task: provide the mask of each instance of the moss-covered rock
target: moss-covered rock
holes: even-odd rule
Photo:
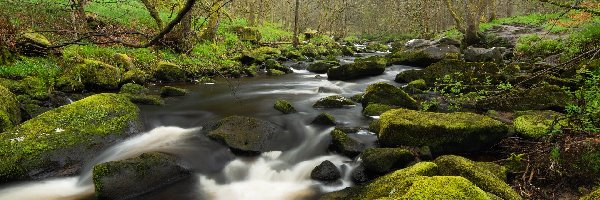
[[[384,73],[386,68],[386,62],[385,58],[376,57],[372,57],[367,59],[357,59],[354,63],[332,68],[327,72],[328,78],[330,80],[349,80],[358,79],[366,77],[375,76],[380,75]]]
[[[269,70],[267,70],[267,75],[272,76],[281,76],[287,74],[284,72],[279,70],[273,69]]]
[[[490,172],[496,177],[501,180],[506,182],[507,180],[508,172],[508,168],[505,167],[501,165],[491,162],[475,162],[476,167],[486,170]]]
[[[185,71],[179,66],[175,64],[163,61],[157,63],[153,70],[154,76],[157,80],[165,82],[171,82],[184,81],[186,76]]]
[[[366,107],[370,104],[381,104],[385,105],[396,106],[405,108],[414,109],[418,108],[417,102],[400,88],[394,86],[387,83],[377,83],[368,86],[362,100],[363,107]]]
[[[314,108],[323,108],[327,109],[332,108],[342,108],[346,106],[352,106],[356,104],[352,101],[342,96],[336,95],[332,96],[331,96],[323,98],[319,100],[314,104],[313,105]]]
[[[422,176],[434,176],[438,175],[438,168],[436,164],[431,162],[421,162],[414,165],[388,174],[378,178],[363,187],[357,188],[350,191],[344,199],[358,200],[367,199],[377,199],[387,197],[391,194],[402,191],[406,191],[412,182],[411,178]]]
[[[427,89],[428,86],[427,85],[426,81],[422,79],[417,79],[419,80],[415,80],[408,83],[405,89],[407,91],[413,93],[418,93],[422,92],[422,91]]]
[[[258,44],[262,38],[262,36],[260,32],[257,28],[249,27],[245,27],[241,26],[243,27],[237,27],[236,26],[235,31],[241,41],[251,42],[255,44]]]
[[[123,85],[120,90],[120,94],[122,94],[130,99],[130,101],[136,104],[143,105],[156,105],[160,106],[164,105],[164,100],[159,96],[155,95],[151,95],[148,93],[150,93],[149,89],[148,89],[141,85],[130,83]]]
[[[274,105],[274,108],[279,111],[283,113],[284,114],[288,114],[295,113],[297,112],[293,106],[289,101],[283,100],[277,100]]]
[[[22,33],[18,39],[17,43],[17,49],[21,54],[29,56],[43,56],[48,54],[50,49],[49,48],[52,44],[45,36],[39,33],[31,32]]]
[[[338,152],[344,155],[352,158],[357,156],[365,150],[366,146],[350,137],[345,132],[337,128],[330,132],[330,133],[332,140],[331,146],[330,147],[333,151]]]
[[[518,117],[514,120],[514,125],[516,133],[523,137],[531,139],[539,139],[549,135],[552,131],[551,127],[554,129],[560,129],[561,126],[567,123],[563,120],[559,120],[562,114],[552,111],[532,111]]]
[[[149,93],[150,92],[149,89],[141,85],[132,83],[127,83],[122,86],[119,93],[124,94],[126,93],[129,94],[144,95]]]
[[[395,147],[401,145],[406,145],[419,147],[424,146],[429,146],[434,153],[449,152],[469,152],[476,151],[494,144],[498,142],[508,134],[508,127],[501,122],[485,116],[472,113],[441,113],[425,112],[403,109],[396,109],[384,113],[381,117],[378,134],[380,144],[386,147]]]
[[[239,116],[232,116],[221,120],[213,127],[207,127],[208,137],[223,143],[230,147],[235,153],[242,154],[256,155],[262,152],[271,151],[278,145],[276,140],[272,139],[278,136],[282,131],[280,127],[270,122],[264,121],[259,119]]]
[[[315,118],[312,122],[312,124],[321,125],[331,126],[335,126],[336,125],[336,121],[334,117],[330,114],[326,113],[322,113],[315,117]]]
[[[406,65],[420,67],[427,67],[434,63],[438,62],[444,59],[451,57],[456,54],[460,54],[460,50],[458,47],[451,45],[433,45],[420,48],[410,48],[402,51],[398,51],[388,55],[388,59],[390,63],[402,65]]]
[[[403,72],[409,74],[400,75],[396,76],[398,82],[400,78],[405,80],[403,81],[412,81],[422,79],[430,86],[432,86],[441,79],[448,75],[455,81],[461,81],[465,85],[484,85],[486,81],[491,80],[493,84],[504,82],[515,75],[516,71],[512,69],[515,66],[511,65],[506,66],[492,62],[467,62],[455,59],[451,59],[449,60],[443,60],[434,64],[419,72]]]
[[[425,73],[423,70],[408,70],[400,73],[395,77],[395,81],[399,83],[409,83],[416,80],[423,80],[422,77],[424,77]]]
[[[366,47],[367,52],[368,51],[379,52],[387,52],[391,48],[387,45],[376,42],[371,42],[373,43],[369,43]]]
[[[152,78],[152,77],[145,72],[145,71],[138,69],[132,69],[134,70],[130,70],[124,73],[123,78],[123,83],[130,83],[143,84],[145,83]]]
[[[281,71],[287,73],[285,74],[293,73],[293,70],[288,67],[284,66],[280,63],[277,61],[273,59],[268,59],[270,60],[265,61],[265,66],[267,70],[276,70]]]
[[[0,118],[0,133],[13,127],[17,125],[21,122],[21,115],[19,103],[16,96],[8,89],[0,84],[0,103]]]
[[[85,59],[82,63],[77,65],[74,73],[75,77],[71,77],[80,81],[87,89],[92,90],[115,90],[119,88],[119,84],[122,78],[122,73],[120,69],[111,65],[104,63],[100,61]]]
[[[323,74],[327,73],[329,69],[339,66],[340,66],[339,62],[335,61],[318,61],[314,63],[313,63],[307,67],[307,70],[310,72],[321,74]]]
[[[468,159],[458,156],[447,155],[439,157],[434,161],[438,167],[441,175],[450,176],[461,176],[469,180],[482,189],[504,199],[522,199],[510,186],[497,177],[491,172],[478,167],[476,163]]]
[[[390,110],[394,109],[395,108],[389,105],[379,104],[369,104],[368,106],[364,108],[363,113],[364,116],[379,116],[384,113]]]
[[[131,70],[135,69],[135,65],[134,64],[133,59],[126,54],[119,53],[115,53],[113,57],[116,66],[121,68],[122,69]]]
[[[415,156],[408,150],[401,148],[369,148],[364,151],[361,157],[363,161],[363,165],[367,171],[372,172],[378,174],[384,174],[393,170],[405,167],[410,163],[415,161]]]
[[[93,169],[93,180],[95,188],[96,197],[99,199],[125,199],[137,196],[157,189],[191,176],[190,171],[178,164],[176,157],[161,153],[146,153],[137,157],[119,161],[113,161],[96,165]]]
[[[280,57],[282,52],[278,49],[270,47],[262,47],[255,49],[250,52],[246,52],[244,56],[242,56],[241,60],[243,64],[263,63],[264,62],[269,59],[276,59]]]
[[[346,56],[353,56],[355,55],[357,50],[352,46],[350,46],[346,45],[341,48],[341,50],[343,55]]]
[[[185,96],[189,93],[186,89],[169,86],[165,86],[161,88],[161,96],[164,97],[176,97]]]
[[[46,112],[5,132],[0,135],[0,182],[37,176],[47,170],[56,169],[68,164],[79,163],[96,152],[105,145],[119,138],[122,138],[137,130],[139,109],[124,96],[116,94],[98,94],[59,108]]]
[[[491,200],[487,193],[465,178],[457,176],[444,176],[424,177],[415,177],[405,194],[403,191],[391,193],[390,199],[405,199],[409,200],[426,199],[447,200],[466,199]]]

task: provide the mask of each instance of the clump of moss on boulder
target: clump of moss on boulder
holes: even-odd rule
[[[246,52],[244,56],[241,58],[242,63],[245,64],[262,63],[269,59],[276,59],[280,57],[282,52],[278,49],[270,47],[261,47],[256,49],[255,49],[250,52]]]
[[[394,106],[402,107],[412,109],[418,108],[418,105],[416,101],[401,89],[387,83],[377,83],[368,86],[362,100],[363,107],[366,107],[370,104],[380,104]]]
[[[408,70],[400,73],[395,77],[395,81],[399,83],[409,83],[416,80],[424,80],[422,79],[425,75],[425,71],[423,70]]]
[[[406,87],[406,91],[408,91],[412,93],[419,93],[427,89],[428,86],[427,85],[426,81],[422,79],[417,79],[419,80],[415,80],[408,83]]]
[[[333,96],[331,96],[323,98],[319,100],[314,104],[313,105],[314,108],[342,108],[346,106],[352,106],[356,104],[352,101],[342,96],[336,95]]]
[[[240,26],[241,27],[235,27],[234,30],[238,37],[241,41],[251,42],[255,44],[258,44],[262,38],[262,36],[260,32],[257,28]]]
[[[595,190],[589,194],[584,196],[579,200],[595,200],[600,199],[600,189],[597,189]]]
[[[295,113],[297,112],[290,102],[285,100],[277,100],[274,105],[274,108],[279,111],[283,113],[284,114],[288,114]]]
[[[293,70],[288,67],[284,66],[280,63],[277,61],[273,59],[268,59],[270,60],[265,61],[265,66],[267,70],[277,70],[286,73],[286,74],[293,73]]]
[[[322,113],[315,117],[315,118],[312,122],[312,124],[323,125],[331,126],[335,126],[336,125],[336,121],[334,117],[330,114],[326,113]]]
[[[344,65],[337,67],[331,68],[327,73],[329,80],[341,80],[343,81],[357,79],[367,77],[380,75],[384,73],[386,68],[386,62],[385,58],[376,57],[372,57],[367,59],[359,59],[355,61],[355,63]]]
[[[122,94],[130,94],[141,95],[145,95],[149,93],[150,92],[149,89],[141,85],[132,83],[128,83],[126,84],[125,84],[121,87],[120,92]]]
[[[369,148],[364,151],[361,157],[364,163],[362,163],[366,170],[378,174],[384,174],[393,170],[405,167],[410,163],[415,161],[415,156],[408,150],[401,148]]]
[[[332,142],[330,148],[331,149],[344,155],[352,158],[357,156],[361,153],[363,152],[366,147],[365,145],[357,141],[350,137],[349,137],[347,133],[337,128],[330,132],[330,134],[332,138]]]
[[[118,89],[122,77],[122,73],[120,69],[111,65],[104,63],[100,61],[85,59],[83,62],[75,67],[75,77],[71,77],[76,80],[80,80],[87,89],[94,90],[114,90]]]
[[[150,93],[149,89],[148,89],[141,85],[132,83],[127,83],[121,87],[121,89],[119,93],[129,98],[132,103],[143,105],[156,105],[160,106],[165,104],[163,100],[160,96],[148,94]]]
[[[539,139],[545,137],[551,133],[551,128],[558,129],[565,124],[564,120],[559,120],[562,114],[552,111],[532,111],[518,117],[514,120],[514,124],[516,133],[523,137],[531,139]]]
[[[335,61],[318,61],[314,63],[313,63],[307,67],[307,70],[310,72],[321,74],[323,74],[327,73],[329,69],[339,66],[340,66],[339,62]]]
[[[44,113],[5,132],[0,135],[0,182],[11,180],[35,177],[47,170],[63,167],[67,164],[80,163],[97,151],[114,140],[125,137],[135,131],[139,125],[138,120],[139,110],[126,96],[115,94],[97,94],[73,103]],[[70,159],[69,163],[62,162],[66,156]]]
[[[0,118],[0,133],[13,127],[17,125],[21,122],[21,115],[19,103],[16,96],[8,89],[0,84],[0,103]]]
[[[133,69],[124,73],[122,82],[126,83],[130,83],[143,84],[145,83],[152,78],[152,77],[145,72],[145,71],[138,69]]]
[[[423,146],[429,146],[433,153],[452,152],[469,152],[476,151],[494,144],[498,142],[508,134],[508,127],[501,122],[485,116],[472,113],[438,113],[417,111],[405,109],[395,109],[382,114],[379,124],[378,136],[380,144],[386,147],[396,147],[402,145],[414,146],[418,147]]]
[[[154,78],[160,81],[167,82],[171,82],[184,81],[186,76],[185,71],[179,66],[173,63],[163,61],[157,63],[153,70],[154,76]]]
[[[207,136],[210,138],[223,143],[231,148],[234,153],[249,155],[257,155],[263,152],[277,150],[281,150],[276,148],[279,146],[277,138],[282,131],[280,127],[270,122],[254,118],[237,116],[231,116],[217,122],[215,126],[206,128],[208,132]]]
[[[482,189],[487,192],[489,192],[503,199],[523,199],[511,187],[491,172],[481,167],[478,167],[476,163],[468,159],[458,156],[446,155],[437,158],[434,162],[438,165],[439,171],[441,175],[452,176],[461,176],[469,180]]]
[[[93,169],[93,180],[95,188],[96,197],[99,199],[122,199],[135,197],[191,176],[191,172],[184,167],[178,164],[177,158],[163,153],[146,153],[137,157],[119,161],[113,161],[96,165]]]
[[[164,97],[175,97],[186,96],[189,92],[185,89],[175,87],[171,86],[165,86],[161,88],[161,96]]]
[[[364,107],[363,114],[365,116],[379,116],[384,113],[390,110],[394,109],[395,108],[389,105],[379,104],[369,104],[365,109]]]

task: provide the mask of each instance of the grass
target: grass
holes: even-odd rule
[[[20,79],[28,76],[43,77],[55,77],[59,72],[60,74],[61,69],[56,62],[54,58],[30,57],[22,57],[21,59],[14,62],[13,64],[4,66],[0,66],[0,77],[5,78],[15,78]]]

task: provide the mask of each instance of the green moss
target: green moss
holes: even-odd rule
[[[123,82],[128,83],[133,83],[142,84],[146,83],[152,77],[142,70],[138,69],[134,69],[124,73],[123,78]]]
[[[421,78],[425,76],[425,72],[422,70],[408,70],[400,73],[395,77],[395,81],[401,83],[408,83],[417,80],[424,80]]]
[[[166,86],[161,88],[161,96],[164,97],[169,97],[184,96],[188,94],[189,92],[185,89],[170,86]]]
[[[322,113],[316,117],[312,122],[312,124],[325,125],[329,125],[334,126],[336,125],[336,121],[334,117],[330,114],[326,113]]]
[[[279,70],[273,69],[272,70],[268,70],[267,74],[270,76],[281,76],[287,74],[284,72]]]
[[[371,199],[376,199],[384,197],[388,197],[392,193],[403,191],[405,191],[409,188],[407,186],[413,181],[409,180],[414,177],[421,176],[434,176],[438,175],[438,168],[436,164],[431,162],[421,162],[407,168],[398,170],[378,178],[363,187],[351,192],[347,198],[354,200]]]
[[[387,45],[376,42],[371,42],[373,43],[368,44],[366,48],[366,50],[376,51],[385,52],[389,50],[391,48]]]
[[[277,61],[273,59],[268,59],[270,60],[265,61],[265,66],[267,70],[276,70],[284,72],[287,74],[289,73],[293,73],[293,71],[289,68],[284,66],[280,63]]]
[[[26,177],[28,172],[53,168],[60,164],[56,159],[66,155],[75,160],[79,157],[99,147],[107,138],[122,137],[129,133],[137,124],[139,109],[124,96],[115,94],[98,94],[59,108],[46,112],[10,130],[0,134],[0,181],[12,180]]]
[[[82,63],[77,65],[73,72],[69,73],[73,76],[71,78],[80,82],[88,89],[95,90],[99,90],[110,89],[108,90],[118,89],[118,87],[122,77],[122,72],[117,68],[111,65],[104,63],[100,61],[85,59]]]
[[[395,147],[401,145],[418,146],[429,146],[433,152],[466,152],[479,150],[481,148],[494,144],[507,135],[508,128],[501,122],[485,116],[472,113],[441,113],[425,112],[403,109],[396,109],[384,113],[381,117],[380,128],[378,132],[378,137],[381,145],[388,147]]]
[[[153,105],[160,106],[165,105],[165,103],[163,99],[160,96],[156,95],[141,95],[127,94],[123,94],[128,97],[130,101],[136,104],[141,105]]]
[[[363,115],[368,116],[379,116],[384,113],[392,109],[393,109],[393,107],[388,105],[378,104],[369,104],[363,111]]]
[[[41,34],[37,33],[25,33],[21,36],[25,39],[40,45],[47,47],[51,46],[52,44],[46,37]]]
[[[374,172],[379,174],[383,174],[389,172],[394,169],[403,168],[411,162],[415,161],[415,156],[409,151],[405,149],[401,148],[369,148],[364,151],[361,157],[363,161],[363,166],[369,171]]]
[[[595,190],[591,193],[582,197],[582,198],[579,199],[582,200],[596,200],[600,199],[600,189],[596,189],[598,190]]]
[[[251,57],[252,58],[257,62],[260,63],[264,62],[269,59],[275,59],[281,56],[281,51],[275,48],[269,47],[261,47],[251,51],[247,56]]]
[[[320,74],[324,74],[328,72],[328,70],[332,68],[340,65],[339,62],[335,61],[318,61],[314,63],[307,67],[307,71]]]
[[[0,133],[13,127],[20,123],[21,119],[21,115],[20,110],[19,103],[16,96],[5,87],[0,84],[0,103],[0,118]]]
[[[363,107],[371,104],[380,104],[393,106],[397,106],[406,108],[415,109],[419,107],[416,101],[401,89],[387,83],[377,83],[368,86],[362,100]]]
[[[354,63],[332,68],[328,70],[327,74],[329,80],[350,80],[362,78],[367,77],[380,75],[384,73],[386,68],[386,62],[385,58],[379,57],[371,57],[367,59],[357,59]]]
[[[419,80],[415,80],[408,83],[407,88],[419,90],[425,90],[427,89],[427,85],[426,81],[422,79],[417,79]]]
[[[364,149],[365,147],[366,146],[349,137],[345,132],[337,128],[330,132],[330,134],[332,139],[331,148],[331,149],[344,155],[350,157],[354,157],[359,155]]]
[[[114,57],[116,66],[121,68],[122,69],[132,70],[135,69],[135,66],[133,62],[133,59],[126,54],[121,53],[117,53],[112,57]]]
[[[522,199],[510,186],[497,177],[491,172],[478,167],[476,163],[463,157],[448,155],[439,157],[434,161],[439,167],[439,171],[441,175],[450,176],[461,176],[469,180],[482,189],[504,199]]]
[[[344,97],[337,95],[333,95],[335,96],[331,96],[323,98],[319,100],[314,104],[313,105],[314,108],[342,108],[346,106],[350,106],[355,105],[355,103],[348,99]]]
[[[492,173],[494,176],[503,181],[507,181],[508,172],[508,168],[505,167],[501,165],[491,162],[475,162],[476,167],[486,170]]]
[[[147,94],[149,93],[149,89],[148,89],[141,85],[132,83],[128,83],[124,85],[121,88],[119,93],[123,94],[124,93],[140,95]]]
[[[241,27],[236,27],[235,26],[234,31],[237,35],[239,39],[239,40],[249,42],[255,43],[257,44],[262,38],[262,36],[260,32],[257,28],[240,26]]]
[[[543,82],[536,87],[524,89],[522,88],[516,88],[505,94],[489,99],[489,101],[480,101],[477,106],[482,109],[492,110],[507,111],[534,110],[540,110],[564,108],[569,100],[569,94],[564,91],[560,86],[550,84]]]
[[[415,177],[407,191],[403,195],[401,191],[390,194],[391,199],[404,199],[408,200],[427,199],[445,200],[468,199],[475,199],[482,200],[491,199],[485,192],[465,178],[456,176],[443,176],[425,177],[421,176],[419,177]]]
[[[50,85],[47,81],[37,77],[33,77],[29,76],[24,79],[18,82],[22,85],[23,93],[32,97],[39,100],[44,100],[49,98],[49,91],[51,90]]]
[[[297,112],[290,102],[285,100],[277,100],[274,105],[274,108],[279,111],[285,114],[297,113],[295,112]]]
[[[555,124],[554,124],[555,120],[561,117],[561,114],[553,111],[540,111],[536,112],[532,112],[518,117],[514,120],[515,131],[520,135],[526,138],[533,139],[539,139],[549,135],[552,131],[550,126],[554,125],[554,129],[559,129],[561,126],[566,124],[565,120],[559,121]]]
[[[169,82],[171,82],[184,81],[186,76],[185,71],[179,66],[175,64],[163,61],[160,61],[153,70],[154,74],[154,78],[155,78],[160,81]]]

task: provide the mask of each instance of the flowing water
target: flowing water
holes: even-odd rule
[[[327,80],[326,75],[317,75],[304,70],[294,70],[294,74],[278,77],[263,77],[222,80],[215,84],[191,85],[179,85],[191,91],[189,96],[175,99],[168,99],[165,107],[142,106],[142,117],[147,131],[113,146],[98,154],[96,158],[82,169],[78,177],[60,178],[6,185],[0,185],[0,200],[18,200],[48,199],[52,200],[81,199],[93,199],[94,189],[91,179],[91,169],[94,164],[134,157],[146,152],[163,152],[177,156],[195,173],[193,177],[138,197],[138,199],[228,199],[313,199],[326,192],[339,190],[351,185],[350,174],[357,163],[348,158],[328,152],[330,128],[310,125],[310,120],[325,110],[315,110],[311,105],[321,98],[332,95],[352,96],[363,92],[369,84],[380,82],[393,83],[394,76],[404,70],[413,69],[406,66],[390,66],[383,75],[349,82]],[[248,116],[267,120],[284,127],[285,131],[278,139],[279,146],[283,151],[266,152],[255,158],[237,157],[232,154],[227,147],[212,141],[199,133],[204,123],[232,115]],[[366,127],[371,120],[361,115],[361,106],[327,110],[341,125],[352,127]],[[310,173],[317,165],[326,160],[333,162],[343,174],[342,180],[335,183],[325,184],[310,179]],[[291,102],[300,113],[284,115],[272,108],[276,99],[285,99]],[[370,133],[364,131],[352,136],[366,143],[374,143],[375,137]],[[352,62],[353,58],[341,58],[343,62]]]

